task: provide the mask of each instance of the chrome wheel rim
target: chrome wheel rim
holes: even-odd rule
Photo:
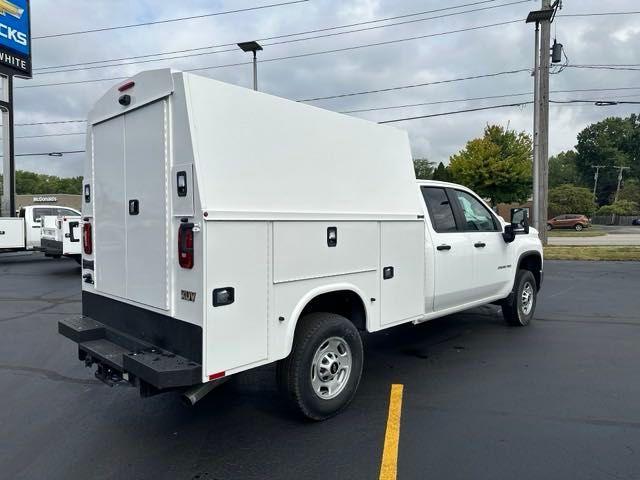
[[[327,400],[334,398],[340,394],[347,384],[351,373],[352,365],[352,356],[350,348],[346,341],[339,337],[331,337],[323,342],[318,348],[314,355],[310,373],[312,386],[315,393],[318,397]]]
[[[526,282],[523,288],[521,296],[521,305],[522,311],[526,316],[532,311],[534,299],[534,292],[532,284],[530,282]]]

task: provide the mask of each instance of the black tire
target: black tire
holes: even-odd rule
[[[547,224],[546,229],[548,231],[552,230],[552,228],[553,228],[551,224]]]
[[[332,417],[348,406],[355,395],[361,378],[363,362],[363,347],[359,332],[349,320],[339,315],[330,313],[312,313],[301,318],[295,333],[292,351],[288,357],[278,362],[276,374],[279,388],[293,407],[309,420],[320,421]],[[348,375],[340,387],[335,389],[336,395],[330,398],[323,398],[316,392],[312,380],[313,374],[317,385],[322,383],[317,370],[318,363],[313,361],[317,354],[324,360],[330,349],[328,342],[330,341],[343,348],[346,355],[350,355],[350,367]],[[324,364],[331,366],[323,370],[330,375],[335,362]],[[338,368],[343,368],[339,361],[349,357],[338,358]],[[325,346],[324,355],[320,349]],[[337,378],[342,370],[337,370]],[[344,349],[345,344],[348,345],[348,350]]]
[[[576,224],[574,227],[575,231],[579,232],[583,230],[584,226],[580,224]]]
[[[533,318],[537,302],[537,286],[535,278],[531,271],[522,269],[517,272],[512,292],[502,305],[502,309],[503,315],[508,324],[515,326],[527,326]],[[524,294],[525,288],[530,293],[531,303],[528,309],[524,301]]]

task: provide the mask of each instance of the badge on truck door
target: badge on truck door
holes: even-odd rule
[[[196,296],[196,292],[181,290],[181,299],[186,301],[195,302]]]

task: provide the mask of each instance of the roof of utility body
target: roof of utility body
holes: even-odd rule
[[[319,218],[414,218],[422,212],[415,181],[412,158],[407,133],[401,130],[198,76],[184,73],[174,76],[178,85],[178,75],[183,77],[188,105],[197,178],[203,207],[209,214],[208,218]]]
[[[193,163],[200,203],[209,220],[222,219],[414,219],[422,213],[421,197],[417,188],[408,136],[405,131],[229,84],[193,74],[163,69],[143,72],[112,88],[96,103],[89,116],[90,127],[144,106],[170,96],[172,106],[167,116],[172,122],[173,165]],[[133,100],[130,105],[123,107],[118,103],[123,85]]]

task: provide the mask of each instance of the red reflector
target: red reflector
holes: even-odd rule
[[[223,371],[224,372],[220,372],[213,374],[209,375],[209,380],[213,380],[221,378],[225,376],[225,372]]]
[[[193,224],[181,224],[178,233],[178,253],[179,265],[183,268],[188,269],[192,269],[194,265],[194,243]]]
[[[118,90],[121,92],[123,92],[132,88],[135,86],[135,82],[133,81],[129,81],[131,82],[128,82],[119,87]]]
[[[92,227],[90,223],[87,222],[83,224],[83,244],[84,254],[88,255],[92,254]]]

